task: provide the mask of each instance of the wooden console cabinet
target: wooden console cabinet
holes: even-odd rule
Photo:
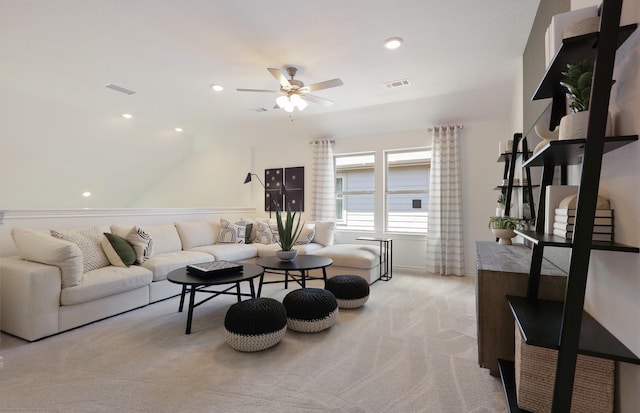
[[[513,361],[515,353],[515,334],[514,319],[507,302],[506,295],[519,296],[526,296],[531,258],[531,249],[521,245],[501,245],[495,242],[479,241],[476,244],[476,293],[478,360],[480,366],[489,369],[491,375],[499,377],[498,358]],[[540,299],[555,301],[564,301],[566,273],[547,261],[543,261],[540,283]]]

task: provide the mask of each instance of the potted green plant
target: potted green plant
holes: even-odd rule
[[[276,217],[278,233],[278,243],[282,249],[277,251],[276,252],[276,256],[283,261],[292,261],[297,255],[298,251],[293,249],[299,235],[303,228],[300,222],[300,218],[299,215],[297,221],[295,220],[297,212],[292,212],[291,209],[287,209],[286,216],[283,221],[282,213],[279,207],[276,210]]]
[[[511,238],[516,236],[514,230],[521,227],[521,223],[518,219],[507,216],[499,216],[497,217],[490,217],[489,222],[489,227],[492,231],[495,236],[500,239],[500,244],[505,245],[512,245]]]
[[[580,62],[571,64],[567,64],[567,70],[562,73],[563,79],[560,83],[567,91],[568,104],[573,113],[566,115],[561,119],[559,129],[559,139],[563,140],[570,139],[577,139],[586,138],[587,127],[588,125],[590,97],[593,75],[593,61],[590,59],[586,59]],[[608,117],[606,134],[609,135],[611,123]]]

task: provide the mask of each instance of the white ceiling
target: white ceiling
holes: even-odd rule
[[[303,112],[293,114],[297,120],[350,111],[356,114],[363,108],[459,94],[513,78],[514,62],[522,55],[539,1],[517,0],[333,0],[309,1],[271,0],[0,0],[0,88],[12,95],[30,96],[55,105],[61,105],[108,118],[127,112],[149,129],[171,130],[178,125],[188,133],[202,135],[233,129],[233,125],[283,121],[289,114],[273,108],[276,94],[237,92],[236,88],[276,89],[278,84],[265,68],[299,67],[297,78],[308,84],[335,78],[343,79],[343,87],[318,91],[316,95],[337,102],[329,108],[313,103]],[[404,46],[392,52],[382,47],[383,40],[394,35],[404,37]],[[383,82],[409,78],[412,86],[386,90]],[[138,92],[131,97],[102,87],[109,82]],[[214,82],[226,88],[218,94],[208,88]],[[268,112],[255,112],[256,108],[267,108]]]

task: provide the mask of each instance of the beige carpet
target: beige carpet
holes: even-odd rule
[[[370,300],[362,309],[340,311],[336,325],[316,335],[289,331],[277,346],[259,353],[240,353],[227,346],[222,332],[226,308],[235,301],[232,297],[218,297],[195,310],[192,335],[184,335],[186,313],[177,313],[178,298],[171,299],[31,344],[3,334],[0,343],[0,411],[41,412],[435,412],[507,412],[500,382],[477,364],[474,279],[396,273],[392,281],[372,284]],[[266,285],[262,295],[281,300],[286,293],[282,284]]]

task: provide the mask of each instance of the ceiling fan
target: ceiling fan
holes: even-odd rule
[[[307,101],[321,104],[325,106],[333,105],[333,101],[309,94],[309,92],[340,86],[344,83],[339,79],[334,79],[316,83],[307,86],[301,81],[294,79],[297,72],[297,67],[287,67],[286,70],[291,79],[287,79],[279,69],[271,68],[266,69],[276,78],[280,84],[280,90],[248,89],[236,89],[237,91],[246,92],[282,93],[284,95],[276,98],[276,107],[282,108],[288,112],[292,112],[296,108],[301,111],[308,105]]]

